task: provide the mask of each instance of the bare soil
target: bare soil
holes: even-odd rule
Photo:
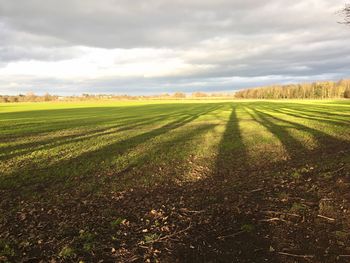
[[[226,163],[218,163],[218,170],[204,179],[194,182],[179,184],[157,185],[153,187],[141,187],[118,193],[108,192],[97,196],[77,190],[67,192],[60,190],[56,193],[42,195],[38,201],[22,200],[16,196],[15,192],[2,192],[1,207],[5,212],[0,221],[0,239],[7,241],[0,243],[0,261],[7,262],[203,262],[350,262],[350,182],[349,165],[341,162],[350,153],[342,145],[325,152],[314,152],[304,159],[289,161],[272,166],[247,169]],[[337,158],[339,162],[338,166],[327,166],[328,158]],[[291,176],[291,171],[301,168],[301,172]]]

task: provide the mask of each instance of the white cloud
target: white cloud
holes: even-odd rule
[[[332,78],[350,77],[350,28],[336,23],[342,19],[335,13],[344,5],[343,0],[299,0],[295,1],[279,0],[258,1],[254,0],[200,0],[159,0],[145,1],[107,0],[102,2],[95,0],[11,0],[0,0],[0,93],[15,93],[31,89],[38,92],[51,91],[68,94],[88,91],[125,93],[130,92],[144,93],[177,90],[189,91],[198,90],[231,90],[252,85]]]

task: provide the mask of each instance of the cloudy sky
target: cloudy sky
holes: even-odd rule
[[[0,0],[0,94],[16,94],[31,91],[38,93],[50,92],[56,94],[107,93],[149,94],[179,91],[189,92],[198,91],[231,91],[247,87],[275,83],[284,83],[336,79],[350,77],[350,27],[337,23],[343,19],[337,12],[344,7],[346,0],[146,0]]]

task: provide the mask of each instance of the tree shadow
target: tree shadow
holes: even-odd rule
[[[104,136],[115,133],[140,128],[173,118],[181,117],[191,111],[195,112],[199,110],[198,104],[188,104],[185,108],[178,104],[156,104],[154,105],[133,106],[123,109],[118,106],[116,110],[110,107],[105,107],[92,108],[53,110],[45,110],[30,112],[26,112],[12,113],[21,116],[24,114],[29,115],[34,114],[44,117],[47,127],[54,120],[56,115],[61,116],[69,116],[69,114],[76,116],[90,116],[88,122],[80,122],[79,118],[74,119],[73,123],[61,122],[55,124],[48,131],[46,128],[42,131],[40,127],[35,127],[35,135],[39,136],[42,134],[47,135],[48,132],[62,131],[69,130],[70,128],[83,130],[76,133],[67,135],[62,134],[48,139],[41,139],[31,142],[26,142],[14,145],[0,147],[2,154],[0,154],[0,161],[4,161],[36,151],[44,151],[64,144],[75,142],[81,142],[97,136]],[[61,125],[64,125],[64,129],[60,129]],[[97,118],[92,116],[97,113]],[[25,131],[21,138],[25,137]],[[102,124],[103,128],[95,128],[101,126]],[[143,113],[147,113],[145,118]],[[14,137],[10,133],[9,137]],[[12,126],[10,122],[8,126]]]
[[[350,122],[345,120],[343,121],[334,120],[329,118],[327,118],[320,116],[315,116],[315,114],[309,114],[305,111],[302,112],[290,109],[284,109],[282,110],[274,109],[274,113],[275,112],[287,115],[298,118],[305,119],[317,122],[326,123],[330,125],[340,125],[338,126],[345,125],[349,125],[350,123]]]
[[[243,169],[248,171],[247,162],[247,155],[244,143],[243,142],[238,119],[237,112],[240,108],[236,105],[232,105],[231,113],[226,125],[226,129],[221,140],[219,144],[219,148],[216,163],[216,168],[215,175],[221,177],[229,177],[235,174]]]
[[[328,123],[331,125],[335,124],[338,125],[349,125],[350,123],[349,119],[350,115],[349,116],[349,111],[346,107],[340,108],[342,109],[337,109],[337,113],[328,112],[330,108],[324,107],[316,107],[311,105],[299,104],[297,106],[293,104],[290,105],[285,103],[276,103],[272,104],[262,103],[258,107],[264,108],[268,110],[272,110],[275,112],[279,112],[283,114],[295,114],[290,116],[292,116],[322,122]],[[334,105],[330,109],[335,110]]]
[[[194,231],[188,230],[188,236],[181,239],[179,243],[191,244],[195,249],[178,246],[176,257],[183,262],[262,262],[268,260],[275,263],[274,255],[268,253],[269,243],[264,236],[268,233],[265,228],[260,225],[261,213],[250,209],[261,201],[259,193],[255,193],[255,189],[259,186],[259,180],[252,175],[248,163],[248,157],[240,129],[238,113],[244,109],[236,104],[231,104],[231,112],[226,124],[226,128],[219,144],[217,158],[211,175],[204,179],[176,190],[189,199],[182,199],[182,206],[188,210],[203,211],[203,214],[190,216],[190,219],[195,226]],[[189,194],[194,198],[188,198]]]
[[[100,186],[106,190],[101,193],[100,197],[88,198],[90,203],[86,207],[78,205],[81,194],[78,190],[67,186],[63,182],[70,179],[68,175],[47,172],[60,167],[66,167],[68,171],[81,171],[81,167],[89,163],[96,165],[109,161],[116,155],[121,155],[127,150],[135,147],[144,142],[183,126],[193,121],[202,115],[208,114],[218,109],[217,105],[201,110],[194,114],[188,114],[155,129],[109,145],[97,150],[88,152],[76,158],[58,163],[45,169],[45,179],[34,171],[28,172],[28,177],[24,181],[18,182],[15,174],[9,178],[16,181],[11,190],[16,193],[23,189],[34,191],[49,191],[53,186],[57,188],[51,192],[59,197],[60,202],[56,203],[54,213],[58,218],[49,222],[51,228],[59,228],[58,234],[62,235],[61,231],[62,227],[55,225],[60,223],[62,215],[66,214],[65,220],[72,227],[75,221],[80,221],[80,227],[91,228],[97,225],[99,234],[102,229],[109,229],[109,222],[104,214],[104,219],[100,221],[100,214],[108,209],[108,220],[121,214],[138,225],[143,225],[137,221],[152,211],[161,209],[169,216],[168,221],[176,224],[168,226],[175,232],[188,228],[184,235],[174,236],[174,240],[168,245],[173,248],[171,254],[183,262],[230,262],[244,258],[247,262],[266,258],[273,259],[266,253],[268,246],[262,237],[261,229],[256,229],[258,215],[244,210],[246,206],[250,206],[257,200],[252,195],[241,193],[248,191],[253,187],[250,183],[249,171],[246,160],[247,156],[239,125],[238,113],[239,109],[236,105],[228,104],[231,112],[219,145],[217,157],[213,171],[206,177],[197,181],[179,184],[168,178],[161,186],[151,187],[138,187],[133,191],[128,191],[123,199],[111,199],[111,194],[107,191],[108,185]],[[166,145],[175,145],[187,151],[181,143],[213,128],[215,125],[205,123],[190,129],[170,140],[163,143],[158,143],[153,151],[166,151]],[[125,166],[123,170],[113,174],[113,180],[108,180],[108,184],[115,184],[134,167],[147,160],[147,156],[142,156]],[[91,183],[92,176],[96,170],[91,169],[75,183],[75,187],[79,188],[79,184]],[[89,209],[89,217],[77,220],[76,216],[80,217],[84,213],[82,209]],[[135,236],[137,240],[143,239],[144,234],[136,232]],[[94,206],[101,201],[101,195],[104,205]],[[38,181],[33,180],[28,178],[38,176]],[[156,224],[153,218],[149,218],[150,222]],[[152,246],[140,253],[146,253]],[[41,202],[39,206],[45,206],[45,202]],[[102,173],[104,169],[97,167]],[[188,249],[191,245],[196,249]],[[23,179],[23,173],[19,176]],[[94,218],[93,222],[88,218]],[[61,212],[56,215],[56,211]],[[112,241],[108,240],[106,244]]]
[[[297,111],[303,110],[301,111],[318,116],[327,117],[335,120],[339,118],[342,120],[347,120],[348,116],[349,118],[348,112],[350,111],[346,108],[342,107],[338,107],[332,106],[332,110],[337,111],[337,113],[331,112],[329,112],[329,108],[325,107],[316,106],[307,104],[300,104],[300,106],[292,106],[294,105],[289,106],[289,108]],[[284,107],[285,105],[282,104]],[[346,113],[348,114],[344,114],[345,113]]]
[[[62,109],[54,109],[27,111],[21,112],[0,113],[1,118],[4,123],[0,123],[1,130],[0,139],[4,141],[15,140],[24,136],[33,135],[38,135],[46,133],[77,128],[96,127],[96,125],[106,125],[122,121],[130,121],[137,120],[146,113],[149,116],[159,116],[162,112],[164,116],[175,113],[184,112],[193,109],[195,112],[198,105],[189,103],[185,109],[180,104],[160,104],[123,106],[103,107],[74,108]]]
[[[326,133],[316,129],[291,121],[277,117],[271,114],[267,113],[262,110],[256,108],[252,110],[260,120],[253,115],[251,115],[255,120],[265,127],[281,141],[286,148],[291,157],[295,159],[302,159],[302,156],[305,156],[309,154],[313,151],[319,151],[321,148],[324,152],[329,151],[327,152],[333,151],[333,148],[338,148],[343,145],[343,146],[348,144],[348,141],[336,138]],[[313,150],[309,150],[298,140],[293,137],[287,129],[288,128],[292,128],[309,134],[316,140],[317,148]],[[282,123],[277,125],[277,122]]]
[[[287,126],[277,125],[270,119],[275,119],[274,116],[269,115],[253,109],[253,111],[256,115],[256,117],[253,113],[247,112],[251,117],[252,119],[264,127],[272,134],[278,138],[285,148],[290,156],[297,156],[298,154],[306,152],[306,149],[304,145],[298,140],[291,136],[289,132],[286,128],[293,128],[294,126],[287,122],[283,123],[289,125]]]
[[[50,185],[55,186],[61,185],[66,186],[64,183],[67,179],[76,177],[85,178],[93,175],[99,172],[107,171],[114,166],[113,161],[116,157],[122,155],[141,144],[167,133],[173,130],[181,127],[193,121],[202,115],[204,115],[216,110],[220,106],[214,105],[207,107],[199,107],[190,113],[185,111],[178,116],[173,117],[175,120],[171,121],[160,127],[114,143],[113,142],[94,150],[83,153],[76,157],[61,161],[40,169],[27,167],[14,172],[1,179],[2,184],[5,188],[26,189],[26,191],[31,191],[31,189],[38,189],[49,188]],[[128,163],[116,171],[112,169],[115,176],[123,174],[132,168]]]
[[[121,122],[115,125],[110,125],[103,128],[95,129],[88,131],[84,131],[71,135],[65,135],[44,140],[34,141],[36,142],[25,143],[18,145],[3,147],[1,149],[4,153],[1,155],[0,153],[0,161],[4,161],[39,150],[43,151],[68,144],[74,143],[81,142],[91,139],[98,136],[105,136],[119,133],[125,131],[132,130],[143,127],[147,125],[151,125],[156,123],[162,121],[181,115],[181,113],[165,115],[159,117],[147,118],[138,118],[134,120],[128,118]],[[14,152],[15,153],[6,153],[9,152]]]
[[[11,235],[25,239],[34,233],[46,246],[46,254],[40,257],[48,260],[56,257],[63,245],[74,246],[81,260],[92,262],[100,260],[128,262],[132,260],[145,261],[158,259],[159,255],[167,262],[171,262],[175,259],[179,262],[290,262],[275,253],[276,235],[283,242],[287,239],[294,239],[294,233],[285,232],[285,239],[281,238],[276,233],[289,226],[289,218],[283,217],[280,222],[269,221],[263,213],[270,208],[280,209],[281,203],[273,199],[284,186],[286,178],[275,178],[271,175],[282,167],[265,167],[257,171],[249,167],[249,157],[240,126],[242,111],[247,107],[253,114],[247,111],[252,119],[276,136],[288,149],[294,158],[298,158],[304,163],[310,161],[310,156],[300,157],[300,153],[310,153],[301,143],[288,133],[288,128],[293,128],[307,132],[319,139],[321,145],[327,146],[331,143],[340,143],[344,149],[349,145],[315,129],[274,116],[247,104],[229,104],[224,105],[232,109],[219,145],[217,156],[213,170],[203,179],[193,182],[177,183],[171,180],[151,187],[134,187],[126,191],[111,194],[109,185],[103,187],[106,191],[98,195],[82,196],[71,188],[64,189],[64,181],[71,179],[69,174],[49,174],[48,181],[28,182],[40,186],[57,186],[57,191],[53,191],[59,200],[55,204],[42,202],[34,204],[30,203],[21,212],[27,216],[27,220],[22,220],[6,232],[12,231]],[[96,171],[105,172],[102,166],[103,162],[110,163],[113,156],[125,154],[127,150],[181,127],[186,131],[174,138],[156,144],[149,154],[167,151],[167,147],[175,145],[187,151],[186,145],[179,143],[212,129],[213,125],[203,123],[190,130],[183,126],[206,114],[210,114],[221,106],[214,105],[209,107],[200,107],[196,113],[179,115],[160,127],[109,145],[48,167],[45,171],[66,166],[74,178],[74,170],[81,172],[81,167],[88,163],[100,165],[95,169],[88,169],[75,185],[87,183]],[[144,173],[137,164],[149,161],[146,154],[129,162],[121,171],[116,171],[110,184],[116,184],[135,166],[140,176]],[[83,250],[79,238],[82,230],[96,234],[96,250],[89,254]],[[314,229],[308,225],[308,230],[301,229],[302,222],[298,222],[298,233],[308,235]],[[35,249],[43,249],[34,241],[32,247],[28,248],[27,255],[35,255]],[[311,245],[305,244],[306,251],[318,252]],[[127,223],[110,224],[120,219],[125,219]],[[7,219],[16,223],[17,214]],[[288,190],[292,191],[298,186],[294,183]],[[30,234],[23,234],[23,229],[30,229]],[[49,233],[46,229],[57,230]],[[11,189],[18,195],[16,188]],[[288,212],[281,209],[276,212]],[[290,205],[283,203],[284,208]],[[22,186],[31,187],[23,183]],[[45,228],[41,227],[45,221]],[[50,217],[47,211],[51,211]],[[117,252],[111,252],[111,248]]]

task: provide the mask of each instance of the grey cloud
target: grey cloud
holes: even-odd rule
[[[86,91],[146,93],[162,91],[227,90],[264,84],[293,82],[305,80],[334,79],[350,76],[350,28],[336,23],[342,19],[335,13],[344,6],[343,0],[269,0],[265,1],[247,0],[149,0],[107,0],[103,1],[91,0],[0,0],[0,67],[5,67],[7,62],[25,60],[56,61],[81,56],[78,46],[97,47],[104,49],[112,49],[151,48],[155,49],[166,48],[173,52],[161,54],[164,59],[178,58],[198,69],[173,76],[146,78],[125,78],[109,77],[91,80],[63,80],[51,78],[27,77],[19,77],[20,86],[24,89],[35,89],[39,91],[55,87],[65,93],[77,93]],[[10,79],[3,78],[0,82],[0,92],[9,91]],[[131,62],[120,59],[115,62],[121,64]],[[200,68],[204,64],[212,67]],[[144,58],[132,58],[136,61]]]
[[[156,0],[150,1],[136,0],[132,1],[120,0],[97,1],[93,0],[28,0],[24,1],[14,0],[0,0],[0,14],[4,21],[17,29],[39,35],[50,36],[73,44],[111,48],[115,47],[174,46],[191,45],[196,42],[216,36],[223,36],[234,33],[252,34],[264,32],[278,32],[305,29],[305,25],[320,29],[331,19],[336,19],[334,13],[327,13],[325,9],[333,6],[341,1],[298,1],[276,0],[262,1],[244,0],[235,1],[229,0],[213,1],[207,0],[197,1],[172,1]],[[322,19],[318,19],[322,15]]]
[[[74,58],[79,56],[80,51],[73,48],[52,48],[36,47],[32,47],[29,49],[25,47],[17,46],[5,46],[0,48],[0,60],[4,62],[8,62],[28,60],[49,61],[56,61]]]
[[[188,93],[197,91],[214,92],[232,92],[240,89],[264,85],[279,84],[283,84],[324,80],[338,79],[343,76],[340,74],[323,74],[319,75],[298,76],[278,75],[271,75],[260,77],[217,77],[183,78],[179,77],[165,78],[112,78],[84,80],[69,81],[53,78],[45,78],[29,79],[24,76],[17,76],[18,85],[13,87],[2,86],[0,82],[0,90],[6,94],[14,94],[25,93],[29,91],[34,91],[38,94],[43,94],[47,92],[58,95],[78,95],[85,92],[96,94],[129,94],[133,95],[169,93],[179,91]]]

